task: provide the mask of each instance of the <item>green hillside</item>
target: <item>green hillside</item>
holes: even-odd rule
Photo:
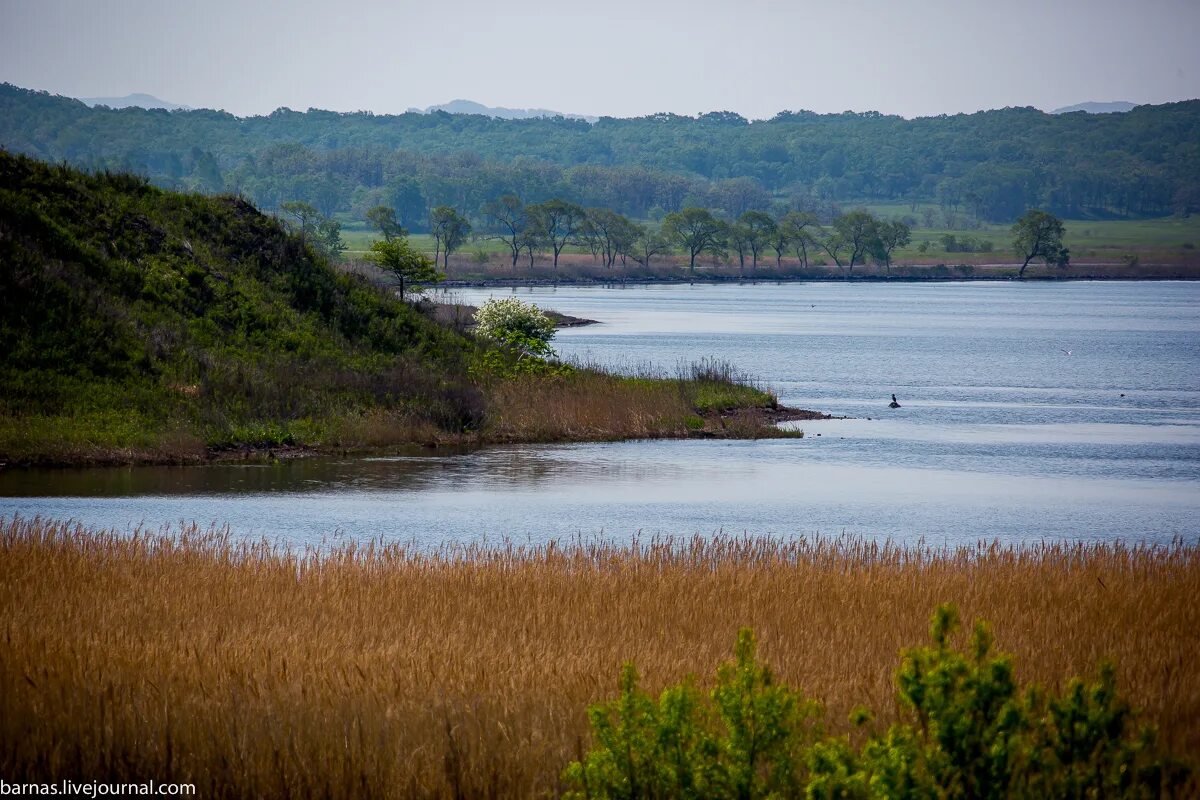
[[[355,447],[412,442],[616,437],[684,434],[701,395],[672,381],[634,381],[590,372],[537,367],[513,372],[511,357],[447,327],[366,280],[337,271],[295,235],[242,199],[167,192],[126,174],[89,174],[0,151],[0,461],[75,462],[200,459],[222,449],[296,445]],[[769,402],[762,392],[730,384],[705,402],[711,407]],[[574,409],[555,418],[555,404]],[[637,413],[640,427],[630,428],[628,418]],[[602,395],[612,408],[596,408]]]
[[[424,230],[429,207],[448,204],[472,216],[487,202],[510,192],[531,203],[557,197],[645,220],[693,204],[720,210],[731,217],[778,202],[820,212],[830,204],[926,202],[985,221],[1008,223],[1032,206],[1077,219],[1139,218],[1200,211],[1200,100],[1141,107],[1121,114],[1047,114],[1029,107],[912,119],[875,113],[782,112],[768,120],[750,120],[726,111],[691,117],[665,113],[630,119],[602,118],[595,123],[561,118],[506,120],[477,115],[443,113],[386,115],[280,109],[269,115],[240,118],[224,112],[93,108],[72,99],[0,84],[0,148],[75,165],[137,172],[165,187],[239,192],[269,210],[288,200],[308,201],[326,215],[347,214],[355,218],[379,202],[396,208],[406,228]]]

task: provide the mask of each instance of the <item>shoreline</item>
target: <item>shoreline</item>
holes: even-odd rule
[[[998,275],[952,276],[942,275],[916,276],[884,276],[868,275],[844,277],[788,275],[770,276],[727,276],[723,275],[596,277],[583,276],[477,279],[446,280],[428,288],[434,291],[470,288],[518,288],[567,286],[602,287],[636,285],[733,285],[799,283],[861,283],[866,284],[963,283],[989,282],[1032,283],[1110,282],[1117,283],[1148,282],[1191,282],[1200,281],[1200,273],[1193,276],[1114,276],[1110,275],[1042,276],[1036,275],[1023,278]],[[593,319],[556,325],[558,328],[599,323]],[[565,319],[577,319],[559,315]]]
[[[665,430],[655,435],[626,436],[615,433],[545,438],[505,435],[446,434],[434,440],[402,442],[384,446],[351,447],[311,445],[240,445],[229,447],[206,447],[198,451],[169,453],[129,448],[101,448],[72,457],[46,456],[0,461],[0,470],[81,469],[141,466],[170,466],[189,467],[244,463],[268,463],[307,458],[336,457],[366,457],[414,452],[469,451],[490,447],[523,444],[555,444],[698,439],[723,439],[804,438],[804,432],[776,428],[779,422],[842,419],[822,412],[779,405],[775,406],[732,408],[696,413],[703,427]]]

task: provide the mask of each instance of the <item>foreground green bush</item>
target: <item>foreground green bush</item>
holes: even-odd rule
[[[849,737],[824,735],[819,725],[820,707],[797,691],[776,682],[769,668],[756,661],[754,635],[747,629],[740,632],[733,661],[718,669],[715,688],[706,694],[688,682],[666,689],[656,700],[639,688],[637,670],[629,663],[622,669],[619,699],[588,709],[594,737],[593,750],[565,770],[571,798],[891,798],[1143,798],[1181,796],[1192,785],[1190,767],[1164,753],[1156,744],[1154,728],[1138,722],[1129,706],[1117,696],[1113,666],[1102,663],[1095,683],[1073,679],[1061,694],[1017,685],[1010,656],[992,653],[992,637],[985,622],[976,623],[965,653],[954,648],[948,639],[958,624],[955,608],[941,605],[932,617],[932,646],[905,650],[896,678],[898,699],[908,718],[882,732],[870,730],[870,713],[857,710],[851,720],[866,730],[859,747]]]

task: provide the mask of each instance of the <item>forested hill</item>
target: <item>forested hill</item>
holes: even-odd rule
[[[909,120],[875,113],[816,114],[784,112],[769,120],[752,122],[727,111],[689,117],[666,114],[630,119],[602,118],[594,124],[565,118],[510,120],[447,113],[383,115],[281,109],[267,116],[239,118],[223,112],[89,108],[78,100],[0,85],[0,147],[86,167],[133,170],[166,187],[239,192],[266,209],[288,200],[306,200],[326,214],[348,212],[357,215],[378,202],[393,206],[408,226],[419,230],[430,206],[452,205],[470,214],[501,194],[514,193],[530,203],[558,197],[643,218],[700,204],[732,214],[778,202],[805,203],[922,200],[964,209],[988,220],[1007,221],[1034,205],[1068,217],[1153,216],[1200,206],[1200,100],[1137,108],[1124,114],[1047,114],[1029,107]]]
[[[0,152],[0,462],[28,449],[44,457],[59,439],[73,436],[79,448],[95,446],[163,448],[163,435],[175,431],[212,445],[282,439],[262,426],[310,425],[366,409],[388,409],[420,416],[422,423],[459,431],[475,411],[464,371],[475,345],[382,291],[336,271],[298,237],[241,199],[166,192],[130,175],[83,173]]]

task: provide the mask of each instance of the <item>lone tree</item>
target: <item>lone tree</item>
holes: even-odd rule
[[[1013,247],[1018,256],[1024,259],[1017,278],[1022,278],[1029,263],[1036,258],[1042,258],[1047,265],[1066,266],[1069,262],[1069,250],[1063,246],[1064,227],[1062,221],[1052,214],[1036,209],[1031,209],[1018,219],[1011,229],[1014,236]]]
[[[744,277],[746,254],[752,250],[752,240],[755,234],[748,226],[736,221],[735,223],[726,225],[726,238],[728,246],[739,256],[739,275]]]
[[[746,238],[752,257],[752,269],[757,270],[759,257],[771,244],[777,232],[777,225],[770,215],[762,211],[752,210],[742,214],[739,219],[739,224],[745,227],[748,234]]]
[[[585,211],[585,219],[582,225],[579,238],[591,248],[594,254],[601,256],[606,268],[612,268],[618,256],[624,257],[629,251],[637,234],[637,229],[626,217],[610,209],[598,208],[590,208]]]
[[[905,222],[898,220],[879,222],[877,229],[877,244],[878,248],[875,254],[876,259],[884,261],[886,270],[890,275],[890,268],[892,261],[892,255],[895,250],[907,246],[911,241],[911,229]]]
[[[291,225],[300,235],[303,241],[331,259],[336,259],[346,248],[341,236],[341,227],[339,223],[322,215],[316,207],[304,201],[290,201],[280,204],[280,210],[289,216]]]
[[[525,207],[519,196],[509,194],[489,202],[483,208],[483,213],[490,227],[488,238],[502,240],[510,250],[512,258],[512,266],[515,272],[518,259],[523,246],[523,237],[527,224],[527,215]]]
[[[706,209],[695,207],[688,207],[679,212],[675,212],[665,215],[662,224],[663,234],[683,247],[689,253],[689,268],[694,273],[696,257],[705,251],[720,255],[725,245],[726,226],[722,221],[717,219]]]
[[[323,218],[317,208],[311,204],[303,201],[288,201],[280,204],[279,209],[289,217],[292,225],[304,241],[308,242],[313,236]]]
[[[526,210],[529,220],[529,227],[536,231],[538,239],[550,245],[553,255],[553,266],[557,270],[559,256],[566,245],[573,242],[580,230],[586,218],[586,212],[581,206],[559,199],[553,199],[543,203],[527,206]]]
[[[398,281],[400,300],[404,299],[406,284],[417,282],[422,283],[435,283],[446,277],[436,269],[436,263],[412,247],[404,237],[374,242],[365,257]]]
[[[818,218],[814,213],[807,211],[794,211],[788,213],[779,220],[776,234],[770,244],[777,254],[777,267],[781,265],[781,257],[789,245],[795,248],[802,267],[806,269],[809,267],[809,245],[819,245],[819,241],[813,232],[821,230]]]
[[[395,209],[385,205],[378,205],[366,211],[366,220],[381,232],[385,240],[389,241],[395,238],[406,236],[407,232],[400,224],[397,219]]]
[[[834,233],[831,238],[840,241],[849,252],[847,276],[851,273],[854,265],[863,260],[868,253],[879,250],[879,220],[868,212],[859,210],[837,216],[833,222]],[[826,250],[840,267],[841,263],[835,252],[825,245]]]
[[[656,256],[665,254],[670,252],[670,244],[662,234],[652,229],[639,226],[630,249],[630,254],[633,260],[648,270],[651,265],[651,259]]]
[[[431,211],[430,218],[430,231],[435,240],[435,263],[441,253],[444,268],[448,269],[448,258],[451,253],[465,243],[471,232],[471,226],[468,219],[451,206],[438,206]]]

